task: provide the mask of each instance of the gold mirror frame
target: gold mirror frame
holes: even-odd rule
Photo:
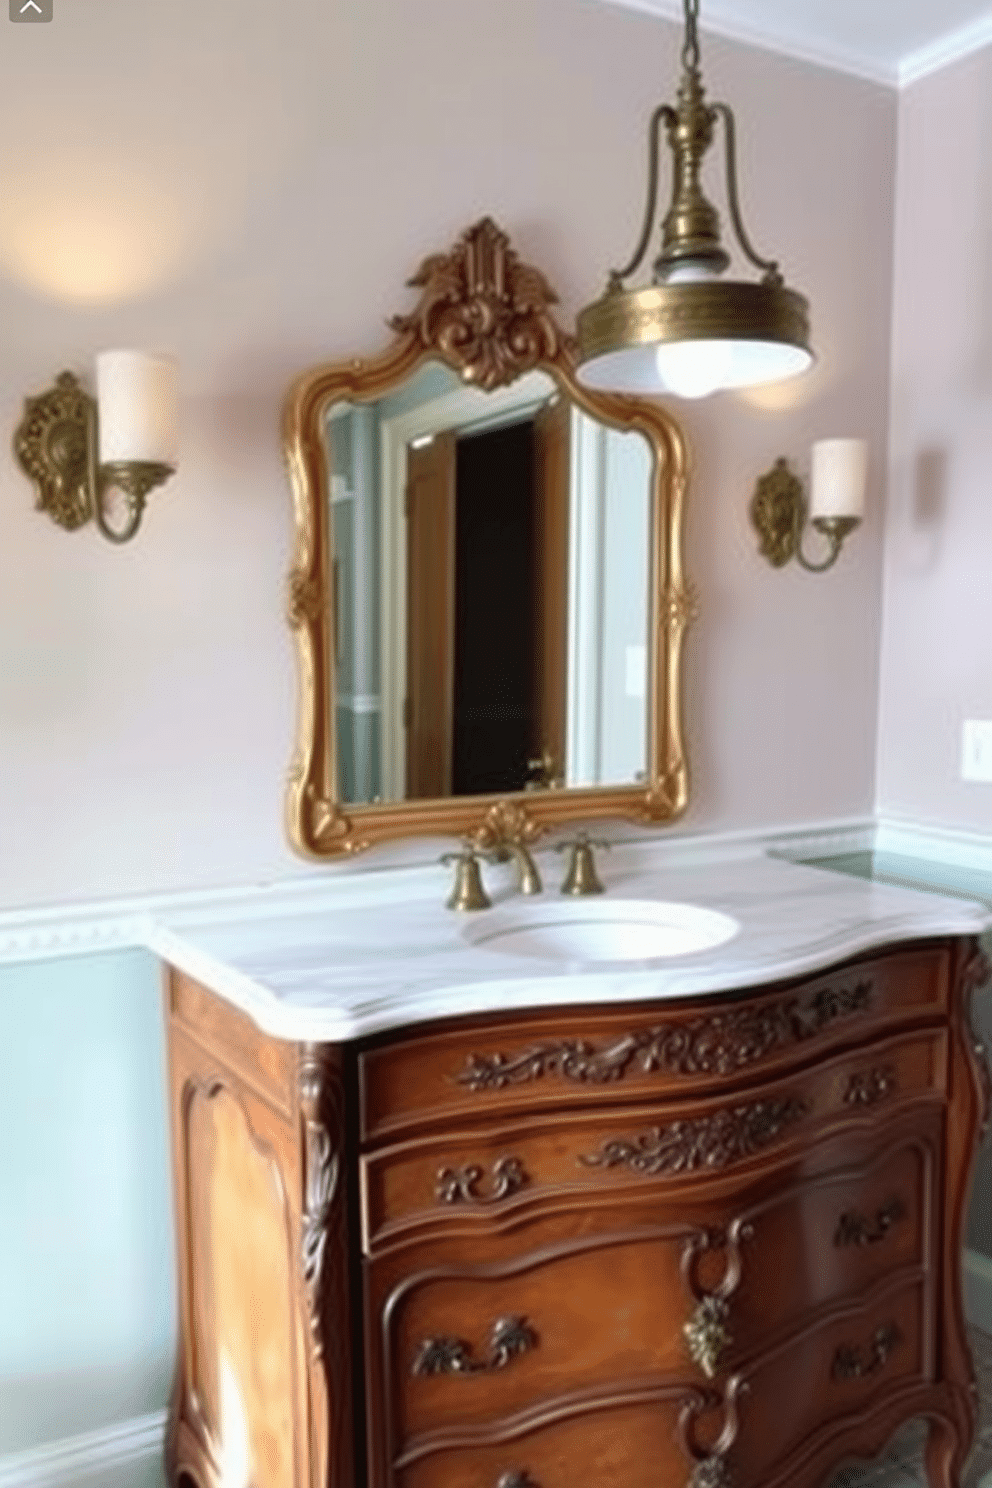
[[[416,309],[389,322],[397,337],[381,356],[315,367],[295,379],[284,409],[284,440],[294,504],[295,547],[288,587],[288,619],[296,638],[300,689],[296,748],[287,786],[286,819],[290,841],[306,857],[318,859],[359,852],[377,843],[415,835],[456,836],[489,848],[505,841],[529,842],[569,822],[613,818],[648,824],[672,821],[688,802],[688,776],[681,722],[681,662],[684,632],[695,611],[694,595],[682,572],[682,524],[688,472],[687,450],[679,427],[662,406],[647,399],[588,391],[576,380],[577,342],[558,327],[548,308],[557,298],[540,272],[519,260],[504,233],[487,217],[466,231],[449,253],[429,256],[408,284],[422,290]],[[440,361],[478,388],[490,391],[534,370],[545,371],[578,408],[612,428],[643,433],[652,451],[647,777],[643,785],[565,788],[490,796],[461,796],[355,806],[337,801],[334,712],[336,688],[325,418],[335,401],[370,402],[393,390],[428,360]]]

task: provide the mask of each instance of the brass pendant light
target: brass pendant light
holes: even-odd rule
[[[681,77],[676,107],[663,103],[653,113],[649,127],[649,172],[645,217],[638,245],[625,269],[611,271],[603,297],[579,312],[580,380],[591,388],[637,393],[667,392],[686,397],[702,397],[719,389],[752,386],[793,376],[812,366],[806,298],[786,286],[776,263],[757,256],[744,229],[737,194],[734,117],[726,103],[707,104],[700,74],[697,26],[700,0],[683,0],[685,21]],[[727,200],[735,237],[746,258],[763,273],[759,281],[745,282],[720,279],[731,260],[721,244],[718,213],[702,192],[699,181],[702,160],[711,143],[718,118],[724,124]],[[638,269],[646,253],[657,206],[660,126],[664,123],[672,156],[672,200],[662,224],[662,246],[649,288],[624,289],[624,282]]]

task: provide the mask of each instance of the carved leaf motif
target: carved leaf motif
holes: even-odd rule
[[[624,1165],[637,1173],[653,1176],[691,1171],[701,1168],[722,1168],[744,1159],[768,1145],[789,1125],[808,1114],[809,1106],[801,1100],[791,1098],[779,1101],[761,1101],[716,1112],[709,1117],[675,1122],[665,1127],[655,1127],[633,1139],[612,1139],[604,1142],[598,1153],[579,1156],[583,1165],[610,1167]]]
[[[894,1322],[877,1328],[870,1344],[864,1349],[852,1344],[844,1344],[837,1349],[832,1366],[833,1379],[840,1381],[863,1378],[874,1374],[885,1365],[893,1349],[901,1340],[901,1334]]]
[[[449,254],[428,256],[409,283],[424,292],[412,314],[394,317],[390,323],[397,332],[416,336],[426,349],[434,349],[459,370],[464,380],[487,390],[508,384],[543,360],[554,360],[564,339],[547,309],[557,298],[539,270],[520,262],[507,237],[488,216],[464,233]]]
[[[856,1073],[851,1076],[843,1098],[844,1104],[858,1106],[869,1106],[874,1105],[895,1093],[898,1087],[897,1071],[894,1065],[888,1065],[867,1071]]]
[[[810,1039],[837,1020],[865,1010],[871,1001],[871,984],[864,981],[851,988],[821,990],[807,1001],[791,996],[757,1008],[744,1008],[668,1023],[622,1036],[611,1044],[598,1048],[582,1040],[564,1040],[538,1045],[514,1055],[471,1055],[456,1080],[474,1091],[499,1089],[551,1075],[578,1082],[597,1084],[619,1079],[629,1072],[690,1075],[731,1073],[767,1057],[773,1050]]]
[[[419,1347],[412,1368],[413,1376],[448,1374],[473,1374],[498,1371],[504,1368],[515,1358],[536,1346],[538,1339],[523,1317],[507,1316],[496,1320],[492,1326],[487,1357],[480,1359],[474,1358],[472,1346],[461,1340],[445,1337],[427,1339]]]
[[[682,587],[670,587],[665,590],[663,597],[663,610],[667,617],[669,628],[674,629],[684,627],[695,621],[698,617],[700,608],[697,589],[693,585],[689,584]]]
[[[507,842],[525,844],[532,843],[541,833],[542,829],[523,807],[513,802],[502,800],[493,805],[486,813],[481,827],[474,835],[474,843],[481,848],[491,848]]]
[[[834,1238],[835,1245],[840,1248],[852,1245],[862,1247],[881,1242],[894,1224],[906,1217],[906,1208],[899,1198],[894,1198],[878,1210],[873,1220],[856,1211],[846,1212],[840,1216]]]
[[[438,1172],[435,1192],[438,1200],[450,1204],[462,1202],[478,1205],[489,1205],[500,1201],[517,1191],[529,1181],[521,1161],[515,1157],[505,1157],[497,1160],[493,1166],[489,1192],[484,1195],[477,1190],[483,1176],[482,1169],[476,1165],[468,1165],[459,1169],[443,1168]]]
[[[328,1220],[337,1190],[339,1173],[339,1156],[334,1149],[328,1132],[320,1117],[321,1078],[319,1062],[309,1059],[302,1066],[300,1080],[300,1103],[303,1122],[304,1200],[301,1216],[301,1263],[307,1298],[313,1346],[316,1354],[322,1354],[320,1295],[326,1247]]]
[[[312,577],[308,577],[299,570],[295,570],[289,575],[287,602],[287,622],[294,628],[298,628],[307,621],[315,621],[321,612],[321,590],[318,581]]]

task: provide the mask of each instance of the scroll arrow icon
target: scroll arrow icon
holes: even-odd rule
[[[39,15],[42,13],[40,5],[36,4],[36,0],[25,0],[25,2],[20,8],[20,13],[23,14],[30,8],[35,10]]]

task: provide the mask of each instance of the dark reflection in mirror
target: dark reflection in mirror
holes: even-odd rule
[[[533,373],[497,393],[481,394],[440,364],[429,363],[379,403],[333,405],[326,419],[332,533],[338,785],[340,800],[365,803],[634,782],[643,776],[647,754],[647,637],[651,454],[642,436],[608,429],[577,411],[545,373]]]

